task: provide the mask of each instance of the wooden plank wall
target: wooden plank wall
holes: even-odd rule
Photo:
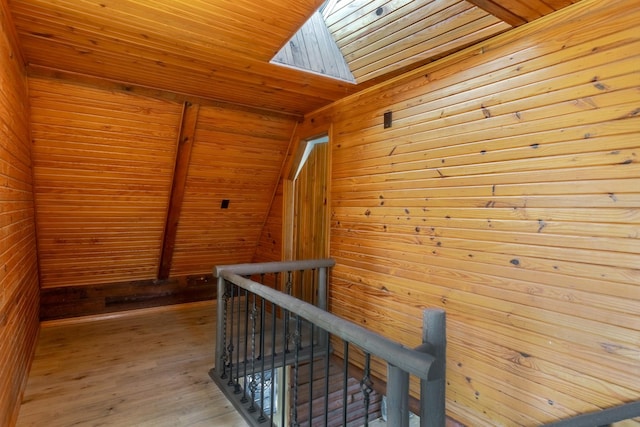
[[[293,219],[289,220],[286,216],[287,215],[285,191],[285,186],[290,185],[289,176],[284,174],[291,170],[291,165],[297,153],[293,149],[298,143],[299,136],[297,132],[298,123],[296,123],[293,128],[286,154],[283,158],[283,162],[277,184],[273,192],[273,198],[258,241],[252,262],[275,262],[287,259],[291,259],[291,246],[290,241],[287,247],[283,244],[288,240],[282,236],[292,232],[285,230],[285,224],[289,224],[292,228]]]
[[[633,1],[584,0],[561,11],[357,95],[345,99],[307,117],[299,133],[305,135],[305,126],[333,125],[331,254],[338,262],[332,273],[330,305],[334,313],[413,346],[420,343],[421,309],[440,306],[448,311],[447,410],[450,416],[472,426],[533,425],[640,399],[640,117],[640,33],[640,10]],[[383,129],[383,112],[392,111],[393,127]]]
[[[328,153],[329,148],[327,143],[314,144],[306,159],[301,159],[304,163],[293,185],[293,192],[292,197],[294,202],[293,213],[294,218],[293,233],[293,260],[326,258],[328,254],[328,228],[329,230],[327,203],[327,178],[329,171]],[[315,305],[317,301],[317,283],[314,279],[315,271],[305,271],[295,273],[292,290],[292,295]]]
[[[178,127],[180,122],[181,104],[45,78],[31,77],[30,86],[34,171],[38,242],[41,273],[42,288],[128,281],[156,278],[175,158]]]
[[[278,184],[278,188],[261,232],[256,249],[253,257],[252,262],[274,262],[283,260],[283,250],[282,243],[283,223],[282,219],[284,214],[283,186]]]
[[[34,73],[30,78],[31,115],[33,132],[35,192],[43,300],[42,315],[51,318],[119,310],[141,305],[166,304],[169,299],[177,302],[210,295],[206,288],[215,288],[208,280],[213,265],[252,262],[270,208],[296,121],[293,116],[266,113],[203,101],[192,117],[194,137],[191,153],[176,166],[176,150],[183,104],[172,99],[170,94],[123,88],[99,79],[75,79],[72,75],[59,79],[52,75]],[[165,227],[174,168],[186,169],[186,184],[175,190],[183,192],[177,227]],[[175,232],[173,250],[166,258],[164,268],[171,278],[158,277],[164,234]],[[228,209],[221,209],[222,200],[229,200]]]
[[[180,222],[178,226],[171,276],[211,273],[212,267],[218,265],[252,262],[271,205],[292,134],[296,122],[291,117],[261,114],[257,112],[209,106],[201,106],[187,180]],[[228,208],[222,208],[222,200],[228,200]]]
[[[511,28],[511,26],[469,2],[462,0],[443,0],[439,1],[407,0],[399,2],[390,0],[370,1],[354,1],[336,2],[323,11],[327,26],[344,56],[355,79],[359,83],[411,66],[415,67],[416,63],[438,57]]]
[[[27,82],[20,52],[13,33],[13,27],[5,0],[0,0],[0,88],[0,196],[0,293],[0,425],[9,426],[14,424],[32,357],[39,328],[38,315],[39,296],[32,184]]]

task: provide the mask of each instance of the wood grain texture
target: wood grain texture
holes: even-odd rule
[[[119,1],[70,1],[52,2],[36,0],[12,0],[11,7],[27,62],[45,67],[95,76],[111,80],[263,108],[268,110],[293,112],[300,114],[326,104],[356,89],[354,85],[271,64],[270,60],[320,4],[320,0],[306,0],[293,3],[282,1],[260,5],[250,1],[213,3],[205,1],[184,1],[164,0],[155,2]]]
[[[272,62],[336,78],[351,83],[355,82],[342,53],[330,33],[320,12],[315,12],[309,19],[293,36],[273,58]]]
[[[531,22],[554,11],[559,10],[573,3],[576,3],[580,0],[483,0],[468,0],[468,2],[474,4],[513,26],[520,26],[527,22]]]
[[[376,80],[416,67],[520,24],[537,19],[572,3],[574,0],[533,0],[417,1],[380,0],[333,1],[329,7],[328,24],[339,46],[349,49],[348,55],[357,62],[352,69],[362,83],[354,84],[269,63],[275,54],[285,45],[322,4],[322,0],[275,0],[262,4],[249,1],[211,1],[162,0],[147,2],[132,0],[10,0],[10,5],[26,64],[53,72],[69,72],[96,77],[126,85],[131,85],[292,114],[302,115],[369,86]],[[312,61],[326,69],[336,66],[316,56]],[[304,57],[304,50],[294,52]]]
[[[431,60],[445,54],[499,33],[511,27],[485,11],[465,1],[452,0],[444,1],[404,1],[378,0],[371,2],[356,1],[350,2],[336,2],[336,7],[325,8],[325,18],[328,27],[345,58],[357,82],[363,82],[426,60]]]
[[[42,289],[40,295],[40,321],[46,321],[58,319],[76,318],[82,316],[91,316],[137,309],[195,302],[214,299],[216,294],[216,281],[210,273],[206,275],[179,277],[163,280],[144,280],[93,285],[82,285],[47,288]]]
[[[199,105],[186,102],[183,105],[181,124],[178,137],[176,158],[172,182],[171,193],[163,237],[160,265],[158,273],[158,279],[163,280],[168,278],[170,272],[175,244],[177,228],[181,212],[189,166],[195,133],[199,109]]]
[[[364,91],[306,117],[304,126],[333,125],[331,256],[338,260],[332,274],[330,306],[334,313],[413,346],[419,344],[422,308],[436,306],[448,310],[447,408],[450,416],[469,425],[534,425],[639,399],[640,353],[640,275],[638,157],[640,153],[638,49],[640,13],[629,0],[615,4],[599,0],[587,0],[387,83]],[[393,127],[384,130],[382,115],[393,110]],[[542,3],[529,2],[530,7],[544,7]]]
[[[38,315],[39,294],[35,231],[35,223],[31,169],[28,91],[27,81],[6,0],[1,0],[0,5],[0,105],[0,238],[0,425],[9,426],[15,422],[31,361],[39,328]]]
[[[199,426],[222,425],[232,427],[243,427],[247,425],[210,379],[207,372],[214,364],[211,341],[215,336],[215,306],[212,302],[166,308],[134,311],[129,314],[82,322],[44,322],[34,362],[16,426],[57,426],[106,424],[110,425]]]
[[[266,218],[257,244],[253,255],[252,262],[268,262],[281,261],[283,259],[282,237],[283,229],[283,198],[282,185],[278,185],[276,193],[270,210]]]
[[[42,287],[108,283],[155,278],[158,270],[164,228],[175,159],[181,104],[96,89],[49,79],[30,78],[30,90],[35,190],[39,253]]]
[[[282,117],[213,107],[201,106],[197,125],[181,215],[178,226],[171,276],[210,273],[213,266],[247,262],[252,262],[272,201],[275,189],[280,178],[282,166],[296,121]],[[229,200],[228,208],[222,208],[222,200]]]
[[[293,184],[294,191],[292,196],[294,224],[293,231],[293,259],[299,260],[308,259],[318,259],[328,257],[329,245],[328,237],[330,225],[329,221],[328,198],[327,186],[330,168],[328,143],[319,143],[314,145],[304,162]],[[301,284],[306,283],[314,283],[311,272],[307,271],[295,274],[300,278],[294,281],[292,294],[303,300],[317,305],[317,290]]]

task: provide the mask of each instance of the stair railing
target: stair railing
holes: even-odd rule
[[[335,264],[332,259],[313,260],[221,266],[214,267],[214,274],[218,279],[218,292],[215,366],[210,372],[211,377],[249,423],[256,426],[343,425],[368,425],[371,411],[371,398],[374,393],[372,363],[386,362],[386,405],[387,426],[409,427],[410,377],[415,377],[419,381],[420,423],[422,427],[443,427],[445,423],[445,367],[446,347],[444,310],[435,309],[424,310],[422,345],[415,349],[408,348],[383,336],[327,312],[327,291],[328,269]],[[355,422],[348,407],[355,398],[346,391],[350,386],[350,352],[355,355],[362,377],[358,394],[364,409]],[[335,354],[344,362],[342,402],[331,401],[329,396],[331,361]],[[314,288],[316,306],[291,295],[294,276],[308,282],[301,286]],[[329,413],[334,406],[341,407],[341,417],[334,417]],[[322,385],[313,382],[317,369],[323,369],[320,381]],[[281,384],[294,384],[278,391],[275,386],[278,377]],[[318,390],[324,395],[322,404],[317,404]],[[287,400],[291,408],[287,414],[283,409]],[[278,369],[290,366],[291,374],[287,377],[287,370]],[[281,292],[273,288],[280,286],[286,291]],[[262,285],[268,281],[273,287]],[[343,346],[334,346],[342,340]]]

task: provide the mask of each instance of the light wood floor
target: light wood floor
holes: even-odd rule
[[[57,321],[52,323],[43,323],[33,364],[19,415],[18,426],[61,426],[248,426],[208,376],[208,370],[213,366],[215,334],[215,304],[208,302],[157,309],[152,309],[82,322]]]

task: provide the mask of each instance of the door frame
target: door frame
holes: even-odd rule
[[[325,240],[322,254],[317,254],[316,258],[324,258],[329,256],[330,252],[330,233],[331,217],[330,213],[331,201],[331,193],[330,189],[331,179],[331,145],[333,138],[332,131],[334,126],[331,125],[320,128],[316,128],[299,136],[297,146],[289,172],[283,181],[283,233],[282,248],[283,260],[293,260],[296,252],[295,231],[295,200],[296,192],[295,183],[296,173],[303,158],[307,145],[312,141],[326,135],[328,138],[325,162],[326,162],[326,173],[324,185],[324,214],[325,220],[323,225],[325,228],[324,232]]]

